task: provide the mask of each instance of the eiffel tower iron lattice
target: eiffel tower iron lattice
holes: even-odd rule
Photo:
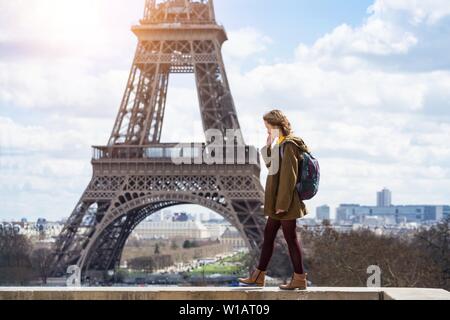
[[[119,265],[123,249],[130,234],[138,224],[157,211],[180,204],[196,204],[216,212],[237,228],[250,250],[258,256],[263,240],[264,227],[266,220],[263,214],[264,192],[260,180],[261,167],[257,148],[245,145],[226,74],[221,52],[222,44],[228,39],[224,28],[216,24],[213,1],[169,0],[164,1],[146,0],[144,18],[132,30],[138,38],[138,45],[122,102],[107,146],[93,148],[93,174],[92,179],[65,225],[55,244],[53,275],[64,275],[69,265],[76,265],[81,269],[84,278],[88,274],[116,269]],[[169,77],[173,73],[194,73],[195,77],[204,131],[214,130],[223,134],[225,143],[233,140],[231,151],[229,145],[222,151],[236,160],[231,164],[211,164],[202,156],[214,154],[205,143],[161,143],[161,135],[164,118]],[[190,160],[180,164],[174,163],[174,153],[179,159]],[[227,130],[233,130],[233,136],[227,136]]]

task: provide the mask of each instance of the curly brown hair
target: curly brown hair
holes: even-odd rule
[[[277,128],[281,129],[283,135],[286,136],[291,135],[293,132],[291,124],[288,119],[281,110],[272,110],[264,115],[263,117],[264,121]]]

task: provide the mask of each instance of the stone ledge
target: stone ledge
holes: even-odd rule
[[[284,291],[275,287],[257,288],[240,287],[232,288],[200,287],[85,287],[79,288],[57,287],[0,287],[0,300],[244,300],[362,300],[450,300],[450,292],[439,289],[396,288],[311,288],[305,291]]]
[[[383,288],[383,300],[450,300],[450,292],[442,289],[429,289],[425,288],[421,289],[397,288]]]

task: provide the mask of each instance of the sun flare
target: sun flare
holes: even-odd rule
[[[96,1],[82,0],[73,1],[65,0],[32,0],[30,4],[29,8],[25,14],[27,20],[33,28],[37,38],[43,38],[51,42],[66,46],[73,44],[83,44],[87,45],[93,41],[99,33],[101,29],[101,23],[100,19],[102,15],[99,5]]]

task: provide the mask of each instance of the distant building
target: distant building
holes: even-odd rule
[[[324,205],[316,208],[316,215],[317,219],[321,221],[326,220],[330,220],[330,208],[328,205]]]
[[[351,219],[351,217],[355,216],[356,212],[356,210],[361,206],[357,204],[341,204],[336,210],[336,219],[338,222],[347,221]]]
[[[385,187],[382,191],[378,192],[377,193],[377,206],[380,207],[390,207],[392,204],[392,192],[386,188]]]
[[[208,222],[204,223],[204,224],[206,228],[207,228],[210,235],[210,239],[215,240],[220,239],[223,234],[227,228],[231,226],[230,224],[226,223],[215,223]]]
[[[243,248],[247,248],[245,242],[239,232],[234,228],[229,228],[229,226],[221,236],[220,241],[220,242],[225,245],[229,245],[234,249],[238,250]]]
[[[190,216],[186,213],[184,212],[180,212],[182,213],[175,213],[173,217],[172,216],[172,221],[179,222],[188,222],[186,221],[192,220]]]
[[[443,219],[449,218],[450,216],[450,206],[443,206],[443,212],[442,210]]]
[[[146,221],[164,221],[172,219],[173,214],[171,210],[163,210],[155,213],[146,219]]]
[[[301,218],[303,219],[298,219],[297,224],[299,226],[314,226],[321,225],[321,222],[315,219],[311,218]]]
[[[0,224],[0,235],[12,235],[21,233],[22,228],[21,225],[13,223],[3,222],[1,223]]]
[[[190,240],[201,239],[210,239],[210,233],[204,224],[197,220],[198,221],[145,221],[138,225],[133,232],[134,235],[141,239],[155,239],[159,238],[170,239],[186,239]]]
[[[422,205],[392,205],[392,192],[385,187],[383,190],[377,193],[377,206],[362,206],[358,204],[341,204],[336,210],[336,221],[338,225],[347,224],[350,222],[356,224],[360,224],[365,226],[384,225],[415,224],[413,223],[424,224],[428,224],[440,221],[446,217],[450,216],[450,206]]]
[[[0,233],[4,233],[11,234],[11,232],[23,235],[33,240],[46,241],[53,242],[63,229],[64,225],[58,222],[49,222],[44,219],[40,219],[36,222],[27,222],[24,218],[19,222],[8,222],[0,223]]]
[[[370,206],[363,206],[355,204],[343,204],[337,208],[336,212],[338,225],[339,224],[351,222],[365,224],[369,222],[369,220],[372,225],[374,220],[379,220],[381,224],[388,225],[393,225],[405,223],[413,223],[436,222],[442,220],[450,211],[449,206],[419,205],[402,205],[386,207]]]

